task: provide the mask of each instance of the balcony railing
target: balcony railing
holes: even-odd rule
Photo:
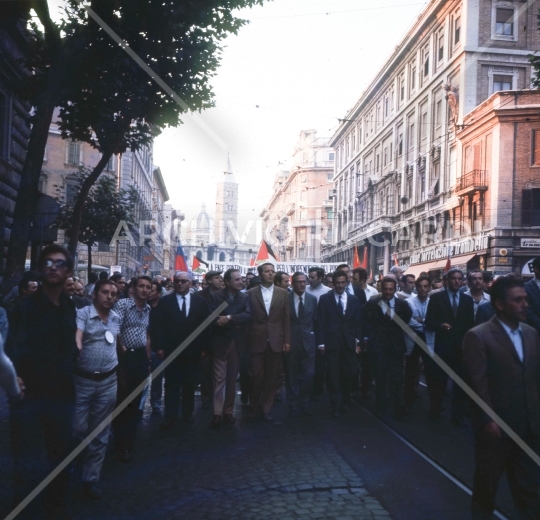
[[[456,189],[456,193],[460,195],[470,192],[488,190],[487,180],[488,176],[488,172],[484,170],[473,170],[457,179]]]

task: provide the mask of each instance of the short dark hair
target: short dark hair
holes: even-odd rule
[[[71,272],[73,271],[74,263],[73,258],[69,251],[61,245],[53,243],[44,247],[41,251],[38,258],[37,263],[38,268],[43,268],[46,258],[50,255],[56,253],[62,254],[65,258],[67,265],[68,271]]]
[[[160,281],[156,279],[155,279],[151,281],[152,285],[152,286],[156,285],[159,291],[163,290],[162,289],[162,286]]]
[[[352,274],[358,274],[360,280],[366,280],[367,282],[368,274],[368,273],[366,269],[362,267],[358,267],[354,269],[353,268]]]
[[[27,278],[23,278],[19,281],[18,286],[19,291],[27,290],[30,282],[38,282],[38,280],[36,278],[35,280]]]
[[[488,283],[492,281],[493,279],[493,277],[491,273],[486,271],[483,271],[483,281],[484,283]]]
[[[101,280],[108,280],[109,278],[107,271],[101,271],[98,276],[98,279]]]
[[[427,281],[430,286],[430,281],[428,276],[419,276],[415,281],[415,286],[418,286],[419,283],[423,281]]]
[[[533,268],[540,268],[540,257],[535,257],[531,263]]]
[[[326,278],[330,276],[333,280],[333,277],[334,273],[333,272],[329,272],[325,274]]]
[[[227,270],[226,270],[223,276],[224,283],[225,282],[229,282],[231,281],[232,273],[237,272],[240,270],[232,268]]]
[[[338,270],[333,273],[332,274],[332,280],[334,283],[336,279],[340,277],[346,277],[344,278],[348,279],[348,274],[345,272],[341,270]]]
[[[97,282],[99,278],[96,272],[90,272],[88,277],[89,283],[95,283]]]
[[[338,265],[336,269],[336,271],[340,271],[344,268],[349,268],[350,270],[350,266],[348,264],[344,263],[339,265]]]
[[[132,279],[133,283],[133,287],[135,287],[137,286],[139,281],[141,280],[145,280],[151,283],[152,283],[152,279],[150,276],[146,275],[140,275],[136,277],[135,277]]]
[[[262,275],[264,266],[271,265],[274,269],[274,264],[273,264],[270,262],[266,262],[257,266],[257,270],[260,277]]]
[[[440,278],[434,278],[436,279],[432,280],[431,285],[435,284],[436,283],[442,283],[443,280]]]
[[[317,267],[311,267],[308,269],[308,273],[310,273],[315,272],[317,276],[318,279],[323,279],[325,275],[325,272],[323,268]]]
[[[245,276],[247,278],[249,276],[255,277],[257,275],[252,271],[248,271]]]
[[[287,273],[283,271],[279,271],[275,273],[274,284],[276,285],[280,284],[285,276],[289,277],[290,275]]]
[[[499,300],[505,301],[507,297],[507,292],[511,289],[517,287],[525,287],[524,282],[519,279],[510,278],[506,276],[502,276],[496,279],[491,288],[490,293],[492,302]]]
[[[117,290],[117,288],[114,282],[110,279],[106,279],[104,280],[98,280],[95,284],[93,291],[94,294],[97,294],[99,292],[100,288],[106,285],[110,285],[116,288]]]
[[[299,276],[303,276],[307,279],[306,273],[297,271],[292,276],[292,282],[294,283]]]
[[[385,276],[381,281],[381,288],[384,283],[393,283],[395,288],[397,288],[397,281],[395,277],[394,276],[390,277],[391,276]]]
[[[110,275],[110,280],[115,283],[119,281],[122,278],[126,278],[121,273],[115,272],[111,277]]]
[[[472,279],[472,275],[475,274],[479,273],[482,274],[482,280],[484,272],[478,269],[473,269],[467,273],[467,282],[470,283]]]
[[[446,274],[447,278],[449,278],[456,273],[462,274],[461,275],[463,279],[463,273],[461,269],[455,268],[451,268]]]
[[[402,275],[401,280],[402,283],[407,283],[407,279],[413,277],[411,278],[416,278],[414,274],[410,273],[408,274],[406,274]]]

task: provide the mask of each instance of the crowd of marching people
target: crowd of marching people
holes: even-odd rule
[[[200,395],[202,409],[212,409],[210,428],[217,431],[235,423],[235,403],[239,381],[240,399],[250,420],[273,421],[274,400],[283,401],[292,417],[312,416],[314,403],[327,393],[330,413],[335,419],[346,413],[352,401],[373,400],[375,412],[382,419],[407,420],[418,394],[419,381],[424,376],[429,398],[429,420],[438,421],[444,413],[443,399],[448,391],[449,375],[438,359],[468,383],[472,390],[532,448],[538,452],[540,420],[540,257],[533,262],[535,277],[526,283],[514,274],[493,279],[486,272],[449,269],[440,280],[403,273],[397,265],[378,281],[368,280],[367,270],[342,264],[331,274],[316,266],[307,273],[276,272],[273,264],[265,263],[245,275],[234,269],[207,272],[201,285],[188,272],[177,272],[172,280],[139,275],[126,282],[121,273],[92,275],[86,286],[73,277],[73,259],[59,244],[44,247],[38,261],[38,273],[26,273],[18,286],[4,299],[4,309],[0,309],[0,383],[9,397],[11,446],[13,455],[15,504],[19,503],[100,424],[107,423],[117,407],[111,427],[102,428],[77,459],[86,496],[95,500],[103,495],[98,483],[108,444],[111,440],[120,460],[128,464],[133,455],[138,426],[147,398],[154,414],[164,414],[160,427],[169,431],[179,421],[194,423],[196,394]],[[452,381],[449,414],[454,427],[464,427],[470,417],[475,431],[476,467],[472,504],[473,518],[491,518],[498,482],[506,470],[516,506],[524,518],[540,518],[538,466],[501,430],[499,422],[473,405],[461,387]],[[45,491],[22,511],[21,518],[68,518],[73,465],[69,464],[49,483]],[[201,327],[214,311],[223,308],[207,327]],[[195,338],[181,351],[177,348],[191,336]],[[151,374],[167,359],[165,370]]]

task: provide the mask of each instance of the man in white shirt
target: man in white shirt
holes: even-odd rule
[[[308,269],[308,280],[309,284],[306,288],[306,292],[316,297],[318,302],[321,295],[326,293],[332,289],[324,284],[323,283],[325,276],[325,271],[321,268],[317,267],[313,267]]]
[[[400,281],[400,285],[401,289],[397,294],[396,292],[396,297],[403,299],[407,299],[414,295],[415,283],[415,275],[411,274],[406,274],[401,277]]]
[[[476,319],[477,308],[482,304],[490,301],[490,296],[483,291],[483,285],[484,279],[483,272],[479,270],[469,272],[467,276],[468,289],[465,293],[472,297],[474,302],[474,314]]]
[[[366,301],[369,301],[373,297],[379,294],[376,289],[368,285],[367,282],[368,275],[367,270],[361,267],[359,267],[352,270],[352,285],[359,288],[365,292],[366,297]]]

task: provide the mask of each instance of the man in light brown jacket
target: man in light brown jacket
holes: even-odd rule
[[[251,407],[250,417],[255,418],[261,409],[263,420],[272,421],[271,409],[273,405],[276,383],[282,364],[282,356],[290,351],[290,329],[288,292],[274,285],[275,270],[273,264],[267,263],[258,266],[259,275],[262,281],[261,285],[248,291],[252,316],[252,322],[249,336],[250,354],[250,374],[252,378],[252,383],[250,399]]]

